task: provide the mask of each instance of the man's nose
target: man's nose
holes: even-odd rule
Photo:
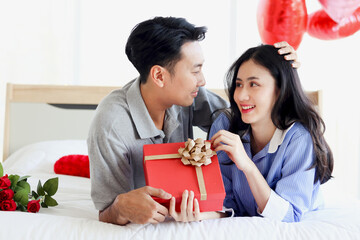
[[[201,87],[205,85],[206,83],[206,81],[204,77],[202,71],[199,75],[198,79],[197,80],[197,87]]]

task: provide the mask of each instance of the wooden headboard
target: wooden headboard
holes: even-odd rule
[[[4,141],[3,152],[3,161],[9,156],[10,132],[10,109],[12,103],[38,103],[57,104],[94,105],[96,106],[101,100],[103,98],[112,91],[121,87],[117,86],[79,86],[57,85],[36,85],[14,84],[8,83],[7,86],[5,112]],[[319,91],[308,92],[309,96],[313,101],[321,110],[321,92]],[[224,89],[208,89],[221,96],[225,99],[228,99]]]
[[[3,160],[5,160],[9,154],[10,126],[10,107],[11,103],[37,103],[60,104],[94,105],[96,105],[100,102],[102,98],[108,94],[113,90],[120,88],[121,87],[109,86],[98,87],[96,86],[78,86],[56,85],[33,85],[15,84],[7,83],[5,110],[4,144],[3,149]]]

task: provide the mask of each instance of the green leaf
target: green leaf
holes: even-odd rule
[[[20,204],[18,204],[17,209],[24,212],[27,211],[27,207],[24,206]]]
[[[44,191],[48,193],[49,196],[52,196],[57,192],[58,188],[58,177],[50,179],[45,182],[43,187]]]
[[[56,206],[58,205],[57,201],[50,196],[48,195],[46,195],[44,201],[44,202],[46,205],[51,207],[52,206]]]
[[[41,205],[43,208],[47,208],[49,207],[45,204],[47,203],[42,202]]]
[[[18,179],[18,181],[22,181],[25,180],[26,182],[27,178],[31,177],[27,175],[28,176],[23,176]]]
[[[27,182],[23,180],[24,181],[18,181],[18,182],[14,190],[14,192],[16,192],[20,191],[24,189],[27,193],[30,193],[31,189],[30,184]]]
[[[43,188],[41,184],[41,183],[40,179],[37,186],[37,191],[38,195],[43,196],[45,195],[44,189]]]
[[[3,177],[3,173],[4,173],[2,164],[1,163],[0,161],[0,177]]]
[[[27,206],[28,200],[28,191],[27,193],[26,189],[23,189],[19,191],[14,194],[14,200],[15,202],[19,202],[21,205],[26,206]]]
[[[17,184],[18,181],[20,177],[19,175],[11,175],[8,177],[11,182],[11,184],[10,188],[14,189]]]
[[[35,200],[37,200],[39,196],[35,191],[32,191],[32,195]]]

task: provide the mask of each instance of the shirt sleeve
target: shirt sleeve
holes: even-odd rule
[[[270,196],[268,201],[262,213],[259,212],[259,209],[257,210],[258,214],[264,217],[270,218],[275,220],[282,221],[287,213],[289,209],[289,202],[280,197],[279,195],[272,190],[271,191]]]
[[[231,178],[232,170],[232,165],[224,165],[223,163],[227,164],[232,162],[229,158],[226,153],[222,151],[218,151],[217,154],[220,166],[223,181],[226,194],[224,201],[224,209],[231,209],[231,216],[233,216],[237,211],[237,207],[233,191]],[[228,130],[229,128],[229,121],[225,114],[221,113],[211,126],[209,134],[209,139],[220,130],[225,129],[223,130]]]
[[[300,221],[302,216],[305,212],[309,211],[313,204],[314,196],[314,192],[318,191],[319,185],[319,180],[314,185],[315,174],[315,170],[312,166],[314,162],[315,158],[313,147],[312,139],[309,132],[305,132],[293,137],[289,143],[285,152],[281,172],[281,178],[277,183],[275,188],[262,214],[264,216],[276,219],[283,217],[281,221],[290,222],[295,222]],[[281,212],[275,214],[276,208]],[[287,202],[289,202],[288,207],[285,213]]]
[[[103,210],[109,206],[114,200],[118,194],[130,191],[134,188],[133,175],[131,164],[128,158],[128,151],[123,143],[122,139],[111,130],[107,131],[100,122],[95,122],[90,130],[87,142],[88,144],[88,150],[90,163],[91,195],[92,199],[97,210]]]
[[[193,115],[192,124],[201,128],[203,131],[208,132],[211,125],[220,113],[218,110],[224,109],[229,107],[229,102],[212,92],[200,86],[199,90],[198,95],[195,99],[193,105]]]

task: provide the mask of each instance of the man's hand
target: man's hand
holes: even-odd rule
[[[158,197],[164,199],[171,199],[171,194],[165,192],[164,190],[146,186],[123,194],[119,194],[114,201],[108,208],[101,212],[99,216],[100,221],[113,223],[123,225],[129,222],[141,224],[150,223],[158,223],[164,221],[166,216],[168,215],[168,209],[160,204],[153,200],[151,196]]]
[[[297,54],[293,47],[290,45],[285,41],[281,42],[279,42],[274,44],[274,48],[275,47],[280,49],[278,51],[280,55],[285,55],[284,58],[289,61],[295,61],[292,63],[292,67],[295,68],[299,68],[301,64],[299,63],[297,58]]]

